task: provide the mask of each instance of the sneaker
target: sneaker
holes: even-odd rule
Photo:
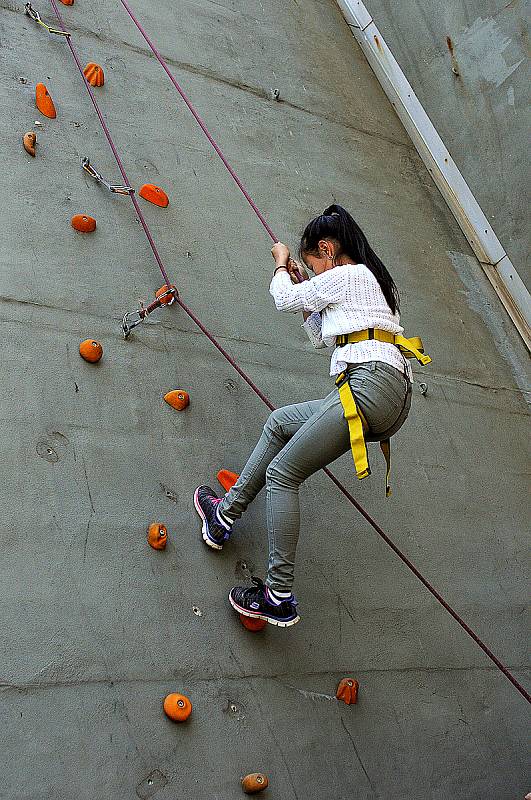
[[[218,507],[221,500],[209,486],[200,486],[195,490],[194,497],[194,505],[203,522],[202,525],[202,536],[205,543],[210,547],[217,550],[221,550],[224,544],[230,537],[232,530],[232,526],[218,513]]]
[[[229,600],[233,608],[239,613],[245,616],[264,620],[269,623],[281,627],[288,627],[297,623],[300,618],[296,610],[297,602],[293,594],[288,598],[280,600],[275,599],[269,589],[259,578],[252,577],[254,587],[234,587],[229,594]]]

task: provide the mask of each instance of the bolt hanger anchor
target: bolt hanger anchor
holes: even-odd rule
[[[72,35],[69,32],[54,28],[46,24],[41,18],[39,13],[32,7],[31,3],[25,3],[24,10],[25,14],[44,28],[51,34],[62,36],[69,37]]]
[[[103,176],[92,166],[88,157],[84,157],[82,160],[82,168],[95,180],[113,193],[125,195],[130,195],[134,193],[134,189],[129,186],[111,184],[103,178]]]

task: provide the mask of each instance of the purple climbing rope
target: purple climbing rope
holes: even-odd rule
[[[270,237],[276,243],[278,239],[267,222],[238,176],[233,169],[219,146],[209,131],[205,123],[178,82],[169,69],[166,63],[140,23],[135,16],[128,3],[124,0],[119,0],[140,32],[171,81],[197,122],[229,173],[253,210]]]
[[[65,37],[70,50],[81,75],[110,147],[117,163],[119,170],[126,185],[131,186],[123,165],[113,141],[105,120],[96,100],[94,93],[83,72],[83,67],[76,50],[73,45],[71,39],[71,34]],[[162,260],[156,246],[150,231],[137,200],[135,195],[132,191],[129,196],[134,206],[151,248],[156,261],[164,278],[166,285],[170,286],[170,282]],[[58,20],[60,28],[66,32],[67,30],[64,25],[63,21],[57,6],[56,0],[49,0],[52,6]]]
[[[400,559],[412,572],[432,595],[473,640],[527,701],[531,704],[531,696],[510,671],[422,574],[369,514],[331,472],[327,467],[324,471],[342,493],[359,512]],[[170,72],[166,64],[147,36],[124,0],[120,0],[172,81],[218,154],[272,239],[278,241],[245,188],[226,160],[222,152],[211,136],[202,120]],[[181,299],[178,295],[176,301],[197,326],[270,410],[275,410],[275,407]],[[66,40],[97,114],[124,181],[128,186],[130,184],[119,155],[90,85],[84,76],[82,65],[69,35]],[[167,285],[171,285],[165,268],[147,224],[134,194],[129,194],[156,260]],[[55,0],[50,1],[62,30],[67,32]]]

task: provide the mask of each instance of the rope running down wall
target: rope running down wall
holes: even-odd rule
[[[531,705],[531,696],[508,669],[430,583],[369,514],[329,470],[324,468],[326,474],[349,501],[359,512],[400,559],[412,572],[432,595],[483,651],[487,656]],[[205,124],[171,73],[165,61],[156,49],[124,0],[120,1],[153,52],[226,167],[272,240],[277,241],[277,239],[254,202],[209,132]],[[176,301],[197,326],[250,387],[272,411],[275,407],[181,299],[178,295]],[[110,133],[91,87],[84,75],[82,64],[71,40],[71,35],[67,35],[66,41],[83,80],[123,179],[127,185],[131,185]],[[171,285],[164,265],[134,193],[129,195],[166,284]],[[58,20],[61,30],[66,31],[56,0],[49,0]]]

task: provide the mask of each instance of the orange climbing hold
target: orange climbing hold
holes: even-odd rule
[[[96,229],[96,220],[88,215],[82,214],[77,214],[72,217],[71,222],[72,227],[76,230],[83,233],[92,232]]]
[[[74,4],[74,0],[60,0],[63,4],[69,6]]]
[[[267,776],[262,773],[253,773],[245,776],[241,781],[243,791],[247,794],[254,794],[262,791],[268,787],[269,783]]]
[[[101,66],[93,62],[88,63],[83,71],[83,73],[88,82],[94,87],[104,86],[104,72]]]
[[[155,294],[156,298],[160,300],[162,305],[170,305],[174,303],[176,298],[178,294],[176,287],[172,284],[169,288],[167,284],[165,284],[157,290]],[[173,293],[166,294],[169,290],[170,288]]]
[[[357,704],[359,685],[358,681],[352,678],[343,678],[338,685],[336,693],[336,698],[348,704]]]
[[[165,549],[167,542],[167,528],[161,523],[151,523],[148,530],[147,540],[151,547],[158,550]]]
[[[174,390],[169,392],[164,396],[164,400],[177,411],[181,411],[185,409],[189,404],[189,396],[187,392],[183,390]]]
[[[91,363],[96,363],[102,358],[103,352],[102,344],[92,339],[82,341],[79,347],[79,352],[83,359]]]
[[[165,525],[160,522],[152,522],[148,529],[148,542],[154,550],[164,550],[168,542],[168,532]]]
[[[46,87],[43,83],[37,83],[36,88],[36,107],[43,115],[49,118],[56,118],[56,110],[52,99]]]
[[[34,157],[36,156],[35,149],[37,138],[35,132],[31,131],[24,134],[23,139],[23,146],[27,153]]]
[[[139,191],[139,195],[144,199],[160,207],[167,207],[169,204],[169,198],[163,189],[153,184],[144,184]]]
[[[169,718],[176,722],[183,722],[187,720],[192,711],[192,705],[189,699],[185,696],[179,693],[170,693],[164,700],[163,706],[164,711]]]
[[[258,618],[250,617],[240,614],[239,616],[241,624],[248,630],[254,632],[258,632],[262,630],[266,627],[267,623],[266,621]]]
[[[217,478],[222,487],[228,492],[237,481],[239,477],[239,475],[235,473],[228,470],[222,469],[217,474]]]

